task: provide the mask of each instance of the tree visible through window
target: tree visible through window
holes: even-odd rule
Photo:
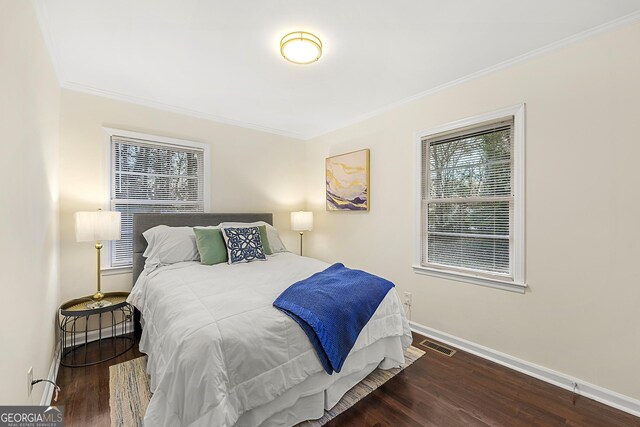
[[[122,239],[111,243],[111,267],[131,266],[132,262],[132,237],[133,215],[137,213],[159,213],[204,212],[204,152],[202,148],[168,144],[133,138],[111,135],[111,209],[122,213]]]
[[[514,274],[514,170],[513,145],[514,117],[509,117],[442,133],[425,136],[421,139],[422,165],[421,190],[421,242],[420,265],[424,267],[493,278],[500,280],[513,280]]]

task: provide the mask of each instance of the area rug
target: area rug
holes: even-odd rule
[[[146,370],[146,357],[143,356],[126,362],[111,366],[109,370],[110,378],[109,382],[110,392],[110,415],[112,427],[135,427],[143,425],[143,420],[151,395],[149,388],[149,380]],[[340,401],[320,419],[308,421],[298,424],[298,427],[320,427],[355,404],[364,397],[372,392],[425,354],[425,352],[411,345],[405,353],[405,362],[401,367],[388,370],[376,369],[363,380],[345,394]]]

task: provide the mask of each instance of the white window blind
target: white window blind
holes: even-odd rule
[[[513,166],[513,139],[514,121],[512,117],[422,138],[422,155],[421,222],[422,226],[421,247],[421,265],[438,269],[451,270],[509,280],[513,278],[513,223],[514,219]]]
[[[123,267],[132,265],[132,222],[134,213],[161,213],[204,212],[204,152],[202,148],[164,143],[115,135],[111,135],[110,145],[111,153],[111,172],[110,187],[111,209],[121,212],[122,224],[122,240],[111,242],[111,267]]]

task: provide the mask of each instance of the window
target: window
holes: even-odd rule
[[[121,212],[122,224],[122,240],[111,242],[106,268],[127,267],[132,266],[133,226],[133,214],[138,213],[162,213],[203,212],[207,209],[208,191],[207,167],[208,163],[208,151],[206,145],[188,141],[178,140],[111,129],[104,129],[107,133],[110,163],[109,178],[109,187],[110,209]]]
[[[524,234],[523,230],[524,172],[524,140],[523,127],[524,105],[451,124],[420,134],[418,143],[420,168],[418,228],[419,241],[414,269],[418,272],[459,279],[475,283],[519,291],[524,290]]]

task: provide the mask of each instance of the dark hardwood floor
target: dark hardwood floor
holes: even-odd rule
[[[591,400],[459,350],[452,358],[423,348],[427,354],[328,424],[327,427],[448,426],[640,426],[640,419]],[[109,366],[141,356],[137,345],[127,353],[111,361],[84,368],[60,368],[58,379],[61,391],[58,403],[65,405],[65,426],[109,426]],[[424,338],[414,333],[414,345],[421,348],[418,344]]]
[[[109,388],[109,366],[117,364],[143,356],[138,350],[139,336],[137,336],[134,347],[122,355],[109,361],[87,367],[73,368],[60,366],[57,378],[57,383],[61,389],[57,404],[65,406],[64,411],[66,427],[73,426],[110,427]],[[89,343],[89,349],[92,358],[98,347]]]

